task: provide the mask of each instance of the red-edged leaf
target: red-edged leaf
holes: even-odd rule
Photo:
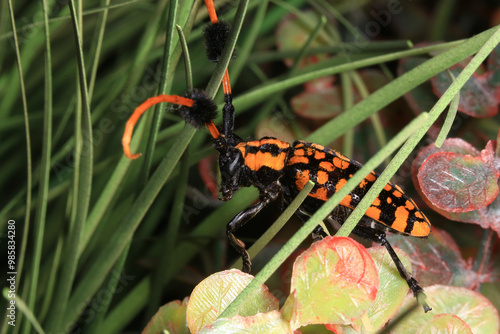
[[[222,318],[218,319],[212,324],[203,328],[199,333],[202,334],[211,334],[230,333],[235,334],[240,333],[242,334],[247,333],[266,334],[270,333],[283,334],[287,334],[291,333],[289,323],[283,320],[277,310],[265,313],[260,313],[253,316],[242,317],[238,315],[231,318]]]
[[[452,212],[466,212],[479,209],[488,205],[496,198],[499,190],[497,182],[498,174],[496,170],[491,168],[490,164],[485,164],[483,160],[469,155],[461,155],[450,152],[438,152],[431,155],[423,164],[420,168],[418,174],[419,183],[423,193],[435,206],[441,209]]]
[[[480,118],[492,117],[498,113],[499,95],[498,97],[496,87],[491,86],[489,82],[489,74],[480,74],[474,73],[473,75],[460,90],[460,100],[458,109],[468,115],[474,117],[482,117]],[[437,96],[441,97],[451,84],[452,80],[447,71],[444,71],[431,79],[434,91]],[[456,78],[464,68],[465,64],[461,63],[453,66],[450,70]]]
[[[428,333],[439,334],[473,334],[471,329],[466,322],[459,317],[455,315],[447,313],[449,314],[440,314],[436,315],[420,329],[417,333],[420,334]]]
[[[446,232],[438,228],[433,227],[432,232],[427,240],[423,240],[415,238],[410,238],[405,236],[393,235],[387,237],[393,246],[403,249],[409,256],[411,260],[413,271],[413,275],[423,287],[438,284],[470,287],[477,286],[479,279],[468,263],[463,259],[458,246],[450,235]]]
[[[431,312],[424,313],[421,308],[416,308],[404,317],[395,327],[391,333],[396,334],[418,333],[430,323],[434,322],[435,315],[444,314],[452,314],[460,318],[470,327],[472,332],[476,334],[497,334],[500,329],[500,322],[498,312],[487,298],[477,292],[459,287],[452,287],[440,285],[433,285],[435,286],[426,287],[425,292],[427,296],[427,302],[432,308]],[[408,295],[401,309],[394,319],[403,313],[407,311],[410,306],[415,303],[414,296]]]
[[[376,266],[364,247],[352,239],[343,237],[328,237],[314,244],[298,257],[294,265],[291,286],[291,293],[284,307],[286,315],[290,322],[293,329],[309,324],[348,324],[360,317],[372,305],[377,293],[379,282]]]
[[[177,300],[164,305],[158,311],[152,318],[142,333],[145,334],[154,334],[166,332],[178,334],[189,334],[190,332],[186,322],[186,311],[188,300],[186,297],[182,302]]]
[[[422,192],[418,178],[418,170],[425,160],[431,155],[437,152],[445,151],[477,157],[490,155],[487,152],[482,154],[469,144],[461,139],[457,138],[450,138],[445,140],[441,148],[437,148],[434,144],[430,144],[419,152],[412,164],[412,179],[415,187],[420,196],[428,206],[443,216],[449,219],[462,222],[479,224],[482,228],[492,228],[500,237],[500,195],[488,206],[477,210],[460,213],[451,212],[443,210],[435,206]],[[488,143],[487,150],[493,150],[493,144]],[[486,158],[481,158],[485,161],[489,160]],[[486,162],[489,164],[492,162]]]
[[[235,269],[216,273],[208,277],[196,286],[191,295],[187,309],[187,323],[192,333],[196,333],[203,327],[211,324],[227,307],[236,297],[250,282],[254,277]],[[238,314],[242,316],[250,316],[255,314],[274,310],[278,310],[279,304],[278,300],[270,293],[265,285],[262,285],[258,291],[256,291],[254,298],[244,305],[238,310]]]

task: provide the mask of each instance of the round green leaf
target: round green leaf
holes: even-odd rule
[[[364,247],[352,239],[344,237],[327,237],[321,241],[313,243],[311,247],[299,256],[294,264],[291,285],[291,297],[293,301],[291,316],[291,325],[293,329],[309,324],[349,324],[361,316],[372,305],[377,293],[379,282],[377,270],[373,261]]]
[[[208,277],[196,286],[191,295],[187,309],[187,323],[192,333],[196,333],[204,327],[213,323],[217,318],[246,286],[247,286],[254,277],[235,269],[216,273]],[[255,298],[245,304],[238,310],[238,314],[242,316],[248,316],[279,309],[279,301],[270,293],[264,284],[255,293]]]
[[[417,334],[431,333],[436,334],[473,334],[470,328],[462,319],[455,315],[451,314],[440,314],[435,316],[419,330]]]
[[[265,313],[260,313],[253,316],[242,317],[238,315],[230,318],[222,318],[218,319],[211,325],[203,328],[199,333],[202,334],[217,334],[224,333],[239,334],[237,333],[245,334],[249,333],[262,334],[266,334],[270,333],[277,334],[287,334],[291,332],[289,323],[283,320],[277,310]]]
[[[399,274],[394,262],[385,248],[381,246],[366,249],[373,260],[377,269],[379,278],[379,289],[375,300],[371,307],[366,311],[371,328],[370,332],[376,331],[383,327],[387,322],[398,310],[401,306],[408,292],[409,288],[407,283]],[[402,249],[395,248],[397,255],[405,267],[410,271],[411,267],[411,262],[409,257]],[[363,321],[358,318],[353,324],[353,328],[361,328]]]
[[[455,315],[461,318],[470,328],[474,334],[498,334],[500,329],[500,322],[498,312],[487,298],[477,292],[467,289],[459,287],[452,287],[440,285],[433,285],[435,286],[426,287],[425,292],[427,296],[427,302],[432,307],[432,311],[426,313],[420,308],[416,308],[405,317],[401,322],[397,324],[392,333],[399,334],[416,333],[429,323],[433,321],[434,316],[440,314],[447,313]],[[414,297],[409,295],[406,298],[402,307],[398,313],[394,318],[408,310],[409,306],[415,303]]]
[[[186,321],[186,311],[188,300],[186,297],[182,302],[178,300],[166,304],[160,308],[150,321],[142,333],[145,334],[152,334],[163,333],[165,330],[171,333],[182,334],[190,334]]]

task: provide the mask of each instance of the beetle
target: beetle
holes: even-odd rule
[[[343,187],[349,178],[362,167],[360,163],[322,145],[299,140],[290,143],[271,137],[246,141],[234,134],[234,108],[227,69],[222,82],[224,94],[223,127],[221,131],[213,122],[218,110],[215,104],[201,89],[188,92],[183,96],[169,95],[161,95],[148,99],[136,109],[127,123],[122,141],[125,154],[130,158],[135,159],[140,155],[130,153],[130,142],[134,125],[142,114],[150,107],[158,103],[167,102],[177,105],[182,118],[198,129],[204,126],[209,130],[215,148],[219,153],[219,166],[221,174],[220,199],[224,201],[230,200],[235,192],[242,187],[257,187],[260,201],[237,214],[227,225],[226,233],[230,243],[242,257],[244,273],[251,270],[251,262],[244,243],[233,234],[259,213],[265,206],[279,198],[288,206],[308,181],[313,181],[314,187],[295,213],[304,221],[323,205],[326,201]],[[424,214],[410,197],[396,184],[388,182],[351,233],[380,244],[386,248],[395,264],[401,277],[405,279],[416,298],[424,290],[405,268],[387,239],[386,232],[421,238],[425,238],[431,233],[431,224]],[[226,23],[218,21],[212,1],[206,0],[212,24],[205,29],[207,56],[211,61],[218,62],[231,27]],[[326,221],[341,225],[371,187],[379,175],[372,172],[341,201],[339,206],[331,212]],[[313,239],[317,240],[326,235],[323,229],[319,226],[313,231]],[[426,312],[431,309],[426,303],[421,302]]]

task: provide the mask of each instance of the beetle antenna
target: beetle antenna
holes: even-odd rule
[[[181,106],[180,111],[182,117],[193,126],[197,128],[205,125],[209,131],[213,139],[220,139],[220,134],[212,119],[216,117],[217,108],[211,99],[202,91],[197,90],[188,93],[188,97],[183,97],[175,95],[160,95],[149,98],[136,108],[126,124],[124,133],[122,139],[122,144],[125,155],[131,159],[136,159],[140,157],[141,153],[132,154],[130,148],[131,139],[135,125],[144,112],[151,107],[162,102],[166,102]]]
[[[213,0],[205,0],[205,4],[209,13],[211,24],[205,28],[204,33],[206,44],[206,48],[207,58],[211,61],[215,62],[219,61],[221,55],[230,31],[230,25],[226,22],[219,22],[214,5]],[[222,82],[225,104],[223,108],[223,132],[227,142],[230,145],[235,145],[238,141],[233,133],[234,129],[234,107],[232,103],[232,96],[228,70],[226,69]],[[235,56],[235,52],[233,51],[232,60]]]

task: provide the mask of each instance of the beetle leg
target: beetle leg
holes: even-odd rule
[[[226,231],[227,236],[230,243],[241,256],[243,262],[242,271],[248,273],[251,269],[251,264],[250,257],[248,253],[245,248],[245,244],[234,236],[234,232],[246,224],[250,220],[255,216],[269,203],[277,198],[279,193],[275,190],[271,190],[267,191],[262,192],[260,201],[254,205],[244,210],[239,213],[228,223]]]
[[[418,285],[418,281],[408,272],[402,263],[394,250],[387,239],[385,233],[381,232],[371,229],[358,226],[354,229],[353,233],[359,236],[373,241],[382,245],[386,248],[394,263],[400,275],[407,283],[414,296],[418,299],[418,295],[421,293],[425,296],[423,289]],[[422,298],[422,305],[426,313],[431,310],[431,309]]]

